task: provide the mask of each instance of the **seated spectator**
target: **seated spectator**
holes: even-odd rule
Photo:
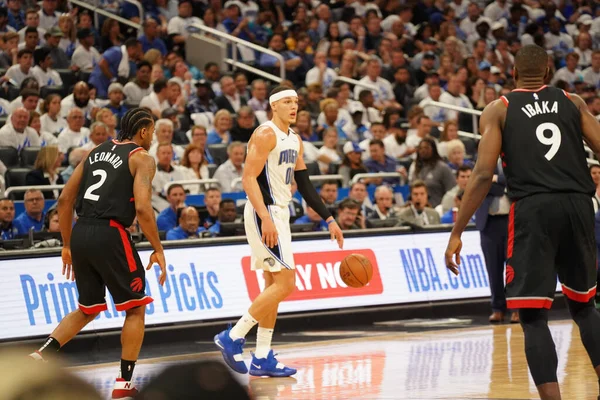
[[[10,67],[6,72],[2,80],[8,82],[14,86],[19,87],[23,82],[25,78],[29,77],[33,77],[32,71],[31,69],[33,61],[32,51],[25,49],[19,50],[17,58],[18,63]]]
[[[245,147],[243,143],[239,142],[233,142],[227,147],[228,160],[219,166],[215,172],[213,178],[218,180],[223,192],[228,192],[237,191],[232,186],[232,182],[236,179],[242,177],[245,152]]]
[[[232,223],[236,221],[237,217],[235,201],[232,199],[222,199],[219,205],[218,219],[208,230],[213,237],[220,236],[221,223]]]
[[[28,127],[34,128],[40,138],[42,147],[49,145],[57,145],[58,141],[56,137],[50,133],[41,130],[41,125],[40,114],[35,111],[30,111],[29,116],[30,114],[28,125]]]
[[[89,141],[80,147],[86,151],[91,150],[97,146],[105,142],[110,139],[109,131],[110,131],[106,124],[99,121],[95,121],[90,127]]]
[[[363,229],[366,227],[362,226],[362,227],[356,224],[361,208],[360,204],[354,200],[347,198],[339,203],[336,221],[341,229],[346,230]],[[363,221],[364,224],[364,218]]]
[[[35,50],[33,55],[34,55],[35,66],[31,70],[32,75],[38,80],[40,88],[46,86],[62,86],[63,82],[61,76],[56,70],[52,69],[52,58],[50,55],[50,49],[43,47]]]
[[[230,132],[229,132],[232,126],[232,117],[229,111],[224,109],[220,109],[215,115],[214,122],[214,127],[208,134],[207,140],[207,144],[229,144],[231,141]]]
[[[32,228],[34,232],[40,232],[43,227],[45,213],[44,212],[45,203],[43,194],[40,190],[34,189],[30,189],[25,192],[24,199],[25,212],[24,212],[14,219],[13,224],[16,227],[18,235],[27,235]]]
[[[297,117],[294,131],[301,137],[304,143],[302,144],[306,145],[306,142],[318,141],[319,138],[312,126],[311,116],[308,111],[299,111]]]
[[[59,47],[60,42],[64,35],[58,26],[56,26],[51,28],[42,36],[45,37],[46,43],[44,47],[48,48],[50,51],[50,55],[52,59],[52,64],[55,68],[60,69],[68,69],[70,66],[70,61],[66,53],[63,49]]]
[[[554,75],[551,82],[552,85],[556,85],[561,80],[573,85],[575,82],[583,80],[583,74],[581,70],[577,68],[579,61],[580,57],[578,53],[573,52],[566,55],[566,65],[558,70]],[[566,38],[567,37],[571,38],[567,34]]]
[[[448,153],[448,165],[453,171],[457,171],[461,166],[465,165],[473,168],[473,163],[469,160],[465,160],[466,151],[464,143],[459,139],[455,139],[448,142],[446,146]]]
[[[154,82],[153,87],[153,92],[146,96],[142,98],[139,106],[149,108],[156,117],[160,118],[163,111],[170,107],[168,100],[169,92],[168,86],[168,82],[165,78],[160,78]]]
[[[72,175],[76,167],[82,162],[84,158],[86,158],[89,151],[86,148],[82,147],[80,148],[76,148],[71,150],[68,157],[69,166],[60,173],[65,185]],[[93,129],[92,132],[97,131],[97,129]]]
[[[44,225],[42,231],[47,232],[56,233],[60,233],[60,229],[58,211],[56,208],[49,210],[44,219]],[[53,245],[49,246],[42,246],[45,247],[53,247]]]
[[[399,119],[390,128],[389,135],[384,138],[383,141],[386,155],[396,159],[406,157],[413,154],[417,149],[410,147],[406,144],[407,134],[407,129],[408,125],[406,120]]]
[[[123,92],[128,103],[136,104],[140,104],[142,100],[145,96],[149,96],[152,92],[152,87],[150,81],[152,66],[148,61],[141,61],[137,64],[136,77],[124,86]]]
[[[186,194],[182,185],[178,184],[172,184],[167,191],[167,201],[169,202],[169,206],[159,213],[156,220],[158,229],[160,231],[169,231],[177,227],[177,220],[178,210],[185,208]]]
[[[173,154],[173,145],[168,142],[158,144],[156,153],[157,165],[157,171],[152,183],[154,192],[162,196],[165,195],[164,189],[166,184],[169,182],[185,180],[187,175],[186,176],[185,168],[172,164]]]
[[[65,128],[68,126],[66,119],[60,115],[61,107],[61,97],[57,94],[51,94],[46,97],[40,108],[43,114],[40,119],[42,131],[52,134],[58,134]]]
[[[213,164],[214,162],[212,155],[211,155],[206,142],[208,136],[207,131],[205,127],[200,125],[194,125],[189,132],[190,136],[190,144],[197,146],[202,149],[203,149],[203,153],[206,160],[209,164]]]
[[[3,197],[0,201],[0,238],[3,240],[10,240],[15,239],[18,234],[18,230],[13,222],[15,218],[15,211],[14,204],[12,200]]]
[[[319,192],[321,199],[325,205],[329,208],[335,207],[337,206],[338,190],[338,182],[333,180],[328,181],[324,181],[321,186],[320,192]]]
[[[325,91],[334,85],[333,84],[337,77],[337,73],[331,68],[327,67],[327,56],[325,52],[317,51],[314,57],[314,67],[307,72],[305,82],[306,86],[316,83],[320,84]]]
[[[291,188],[292,199],[288,205],[288,209],[290,213],[290,222],[292,223],[298,218],[304,215],[304,209],[302,204],[302,200],[294,197],[297,191],[297,184],[294,179],[292,179]]]
[[[25,26],[18,31],[19,37],[20,42],[24,42],[25,34],[28,28],[33,28],[37,30],[39,38],[44,38],[47,32],[44,28],[39,27],[39,23],[40,21],[39,16],[34,8],[30,8],[25,11]],[[38,44],[43,46],[43,40]]]
[[[254,113],[249,106],[243,106],[238,110],[238,115],[233,126],[230,131],[230,136],[232,141],[239,141],[243,143],[247,143],[257,126]]]
[[[90,133],[89,129],[83,126],[85,121],[83,111],[76,107],[71,109],[67,117],[67,128],[62,130],[58,137],[58,146],[60,151],[64,154],[68,153],[69,149],[72,147],[81,147],[89,141],[89,135]]]
[[[220,203],[222,199],[221,192],[219,188],[213,186],[207,189],[204,198],[204,203],[207,210],[207,214],[202,216],[201,224],[204,228],[209,229],[213,224],[217,222],[218,218]]]
[[[337,148],[338,142],[338,134],[336,128],[330,127],[324,131],[323,136],[323,145],[318,151],[317,161],[322,174],[327,174],[329,170],[329,166],[332,162],[336,162],[341,161],[341,157]]]
[[[448,151],[447,146],[449,141],[451,141],[455,139],[459,139],[458,132],[458,123],[455,121],[448,121],[444,123],[444,127],[442,131],[440,136],[440,140],[438,144],[438,151],[441,158],[447,159],[448,155]]]
[[[94,109],[98,107],[94,99],[92,99],[89,86],[86,82],[81,81],[76,83],[73,89],[73,93],[65,97],[61,102],[61,117],[66,118],[72,108],[76,107],[82,110],[86,119],[91,120],[91,116],[95,110]]]
[[[372,135],[372,139],[365,139],[359,142],[359,146],[363,151],[361,157],[364,162],[370,158],[370,153],[369,149],[371,140],[376,139],[383,141],[387,136],[387,130],[385,125],[381,122],[373,122],[370,127],[370,131]],[[385,143],[384,146],[385,149]]]
[[[77,36],[79,45],[76,47],[71,60],[71,68],[75,71],[92,72],[96,64],[100,61],[102,57],[98,51],[94,46],[95,38],[94,32],[91,29],[85,28],[77,31]]]
[[[220,110],[224,109],[228,111],[233,114],[237,113],[241,107],[246,105],[246,98],[241,97],[235,86],[234,79],[230,76],[223,76],[220,81],[222,93],[222,95],[217,97],[214,99],[215,103]]]
[[[157,160],[157,149],[160,144],[167,143],[172,144],[173,136],[173,124],[170,120],[166,119],[158,119],[155,124],[155,142],[147,152]],[[172,161],[176,164],[178,164],[183,156],[185,151],[183,147],[176,145],[172,145],[173,155]]]
[[[166,240],[172,240],[195,239],[200,238],[202,232],[207,231],[202,227],[198,225],[200,221],[198,211],[193,207],[186,207],[181,209],[178,226],[168,231],[166,235]]]
[[[395,100],[393,88],[390,82],[381,77],[382,63],[380,59],[375,56],[367,61],[366,76],[359,81],[362,83],[368,84],[377,88],[377,90],[373,90],[371,91],[374,97],[375,104],[380,108],[392,106],[400,108],[400,105]],[[356,85],[354,91],[355,98],[359,98],[360,91],[364,90],[364,86]]]
[[[370,141],[369,149],[371,157],[364,163],[369,173],[388,172],[399,172],[399,168],[397,166],[396,160],[386,155],[383,141],[378,139],[374,139]],[[370,181],[376,184],[381,184],[381,182],[392,184],[396,184],[399,182],[398,178],[390,177],[391,178],[375,179]]]
[[[437,148],[434,139],[430,138],[425,138],[420,143],[417,150],[417,158],[411,165],[409,171],[409,183],[418,180],[425,182],[429,196],[429,204],[433,207],[437,207],[441,202],[443,195],[456,184],[456,180],[452,171],[445,162],[442,161],[437,152]]]
[[[117,123],[117,118],[109,108],[101,108],[96,114],[96,122],[101,122],[104,126],[106,130],[106,136],[107,134],[106,140],[112,139],[117,137],[117,129],[116,131]]]
[[[13,109],[13,104],[20,100],[20,106],[24,107],[28,112],[35,111],[39,110],[40,98],[39,90],[35,89],[26,88],[21,90],[21,95],[8,107]]]
[[[148,18],[143,21],[142,26],[144,34],[138,38],[142,46],[142,50],[145,54],[145,52],[151,49],[156,49],[160,51],[163,57],[167,55],[167,48],[165,42],[160,38],[159,25],[156,20],[152,18]]]
[[[452,224],[456,221],[456,217],[460,208],[464,192],[465,191],[461,189],[455,196],[453,200],[454,204],[452,208],[445,213],[441,218],[441,223],[446,224]],[[475,221],[474,217],[470,218],[470,223],[474,223]]]
[[[427,188],[424,182],[420,180],[415,180],[410,187],[410,204],[397,214],[400,221],[398,226],[407,225],[425,226],[432,225],[440,224],[440,216],[434,209],[428,206],[428,195]]]
[[[326,129],[331,127],[336,129],[339,138],[343,139],[347,139],[346,132],[341,128],[345,125],[352,119],[350,115],[346,110],[340,109],[335,99],[331,99],[327,98],[321,102],[322,113],[318,116],[317,123],[318,125],[316,129],[317,133],[321,136],[323,136]]]
[[[187,168],[187,179],[191,180],[198,179],[209,179],[208,163],[204,157],[202,149],[196,145],[190,144],[185,149],[183,156],[182,156],[180,165]],[[204,192],[205,185],[190,185],[188,186],[190,194],[196,194]]]
[[[467,165],[463,165],[456,170],[456,186],[455,186],[444,194],[441,204],[441,215],[447,213],[454,205],[454,199],[459,191],[464,191],[466,187],[472,172],[472,167]]]
[[[312,230],[320,232],[321,231],[328,231],[328,224],[309,206],[307,206],[306,214],[296,219],[293,223],[296,224],[313,224]]]
[[[307,87],[307,97],[305,110],[309,112],[312,120],[317,120],[322,110],[321,109],[320,104],[323,94],[323,90],[321,84],[312,84]]]
[[[116,82],[109,85],[108,91],[109,103],[105,107],[109,109],[117,117],[117,121],[120,121],[128,110],[128,107],[123,105],[124,94],[124,90],[123,85]]]
[[[124,45],[120,47],[116,46],[109,49],[102,54],[102,58],[94,68],[90,76],[89,82],[97,88],[97,96],[101,98],[106,98],[108,94],[108,89],[113,78],[118,78],[128,79],[130,75],[130,70],[129,61],[137,62],[141,57],[141,45],[139,41],[133,37],[125,41]]]
[[[3,35],[4,41],[4,45],[0,53],[0,68],[8,69],[8,68],[17,63],[18,46],[19,42],[19,37],[17,33],[13,32],[9,32]]]
[[[269,105],[267,98],[267,84],[262,79],[257,79],[252,82],[251,88],[252,86],[251,92],[252,96],[248,102],[247,105],[251,107],[253,111],[266,111]]]
[[[60,185],[64,183],[62,177],[57,171],[64,159],[64,155],[60,153],[57,146],[45,146],[38,153],[34,166],[34,170],[30,171],[26,176],[26,185],[33,186]],[[57,199],[59,195],[59,189],[55,189],[51,191],[44,191],[43,194],[45,199]]]
[[[26,49],[34,52],[39,47],[40,41],[40,35],[37,28],[33,27],[27,27],[24,31],[24,41],[21,43],[19,43],[17,49],[20,50]],[[12,65],[17,63],[13,63]]]
[[[179,15],[169,20],[168,25],[167,32],[174,45],[178,45],[183,46],[190,34],[199,32],[199,29],[194,27],[194,25],[204,25],[203,21],[199,18],[195,16],[192,16],[192,0],[179,0],[178,14]]]
[[[39,20],[39,26],[43,29],[49,30],[53,27],[58,25],[62,13],[56,11],[58,5],[56,1],[48,0],[43,0],[41,3],[41,8],[38,12]]]
[[[349,141],[343,145],[344,156],[338,172],[343,177],[342,184],[343,187],[348,187],[352,179],[356,174],[367,173],[368,171],[361,158],[363,149],[353,142]]]
[[[214,93],[210,82],[204,79],[198,80],[195,85],[196,93],[191,95],[187,105],[187,111],[190,116],[199,113],[208,114],[209,121],[214,120],[214,115],[219,109],[214,100]]]
[[[184,84],[182,80],[178,78],[174,77],[169,79],[167,83],[168,93],[167,100],[169,103],[169,108],[177,110],[177,113],[181,114],[185,113],[186,105],[187,98],[183,90]]]
[[[424,138],[430,135],[433,124],[431,120],[428,116],[424,115],[419,115],[416,119],[417,126],[416,133],[407,137],[406,143],[408,147],[416,149],[423,138]]]
[[[375,204],[372,209],[372,210],[367,216],[368,219],[385,220],[389,218],[396,218],[396,211],[393,207],[393,192],[388,186],[382,185],[376,188],[374,196],[375,198]]]
[[[41,139],[37,132],[32,128],[27,126],[29,121],[29,113],[25,108],[20,107],[13,112],[10,118],[10,122],[5,124],[0,130],[0,146],[13,147],[19,151],[25,147],[37,147],[41,146]]]

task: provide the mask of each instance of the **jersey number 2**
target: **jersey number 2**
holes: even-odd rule
[[[549,161],[555,156],[559,149],[561,144],[561,132],[559,128],[556,124],[548,122],[540,124],[536,130],[536,136],[539,141],[543,144],[547,146],[551,146],[547,153],[545,154],[545,158]],[[545,134],[546,131],[550,131],[551,133],[550,137],[546,137]]]
[[[86,191],[84,195],[84,199],[87,199],[93,201],[98,201],[99,197],[99,195],[93,193],[96,189],[100,188],[104,183],[107,177],[107,172],[101,169],[97,169],[97,170],[92,171],[92,175],[95,176],[99,175],[100,177],[100,181],[90,186],[89,187]]]

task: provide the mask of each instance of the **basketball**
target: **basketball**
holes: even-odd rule
[[[363,287],[369,283],[373,274],[372,266],[369,260],[364,256],[360,254],[350,254],[344,258],[340,266],[340,276],[345,284],[350,287],[357,288]]]

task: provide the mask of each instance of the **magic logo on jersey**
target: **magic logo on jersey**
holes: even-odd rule
[[[285,149],[280,152],[279,157],[278,165],[287,164],[294,164],[295,166],[298,156],[298,151],[294,149]]]

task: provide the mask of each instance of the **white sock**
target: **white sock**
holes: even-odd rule
[[[255,358],[266,358],[271,350],[271,345],[274,329],[270,329],[259,327],[257,331],[257,342],[255,354]]]
[[[258,323],[247,311],[235,325],[230,331],[229,335],[234,341],[240,338],[244,338],[253,327],[255,325]]]

